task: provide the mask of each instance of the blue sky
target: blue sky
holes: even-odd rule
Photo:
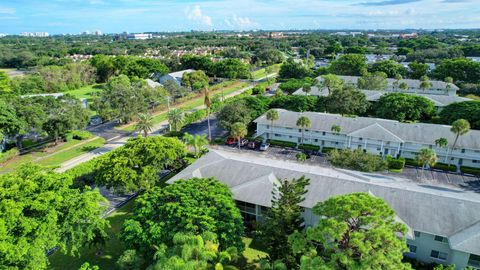
[[[480,0],[277,0],[214,0],[206,1],[184,0],[16,0],[0,0],[0,33],[13,34],[26,31],[46,31],[52,33],[76,33],[98,29],[106,33],[122,32],[171,31],[223,29],[232,30],[271,29],[389,29],[422,28],[430,29],[439,28],[480,28]]]

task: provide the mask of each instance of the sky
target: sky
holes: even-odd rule
[[[213,0],[207,1],[185,0],[18,0],[0,0],[0,33],[15,34],[22,32],[48,32],[52,34],[74,34],[86,31],[100,30],[105,33],[182,31],[197,30],[249,30],[262,29],[266,30],[313,29],[399,29],[480,28],[480,0],[272,0]]]

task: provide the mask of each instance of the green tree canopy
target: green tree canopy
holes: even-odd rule
[[[297,79],[303,79],[303,78],[312,76],[312,72],[306,67],[301,63],[297,63],[289,60],[281,65],[279,72],[279,77],[284,79],[288,79],[292,78]]]
[[[396,220],[394,211],[380,198],[364,193],[354,193],[347,195],[334,196],[323,202],[319,202],[313,209],[313,213],[321,218],[315,227],[309,228],[304,232],[297,232],[288,237],[295,253],[303,254],[306,259],[302,259],[302,264],[310,263],[314,260],[330,269],[411,269],[410,265],[402,262],[403,254],[407,249],[405,237],[407,228]]]
[[[263,242],[268,244],[268,253],[271,260],[281,260],[292,269],[295,267],[297,259],[288,242],[288,236],[296,231],[300,231],[304,229],[304,220],[302,216],[303,210],[300,204],[305,200],[304,196],[307,192],[307,187],[309,184],[309,179],[302,177],[298,179],[286,180],[281,180],[279,185],[275,185],[272,194],[272,206],[267,212],[265,216],[265,223],[260,226],[260,237]]]
[[[55,247],[59,247],[61,252],[72,255],[77,255],[80,248],[101,237],[106,237],[105,230],[108,226],[108,221],[100,217],[106,209],[106,201],[98,191],[87,188],[80,190],[71,188],[72,180],[68,175],[56,173],[31,164],[20,167],[17,171],[0,176],[0,265],[13,269],[46,269],[48,262],[46,251]]]
[[[7,73],[3,71],[0,71],[0,94],[3,93],[7,93],[11,91],[10,84],[10,79]]]
[[[131,139],[123,146],[99,157],[96,167],[96,184],[114,188],[118,191],[123,192],[138,191],[142,189],[149,189],[155,186],[159,181],[158,174],[160,170],[167,169],[178,168],[181,164],[181,160],[184,156],[186,152],[185,145],[176,138],[170,138],[159,136],[152,136],[145,138],[140,136]]]
[[[220,127],[224,128],[229,131],[230,131],[233,124],[238,122],[242,123],[246,125],[249,124],[252,119],[251,115],[252,111],[246,105],[245,101],[239,101],[237,102],[229,103],[222,108],[217,114],[218,123]]]
[[[231,247],[235,247],[240,253],[245,248],[241,238],[244,230],[243,222],[240,212],[236,206],[231,192],[227,186],[212,178],[193,178],[188,180],[179,180],[166,187],[155,187],[147,191],[136,200],[137,206],[133,216],[124,223],[122,238],[129,248],[135,248],[145,254],[154,252],[154,247],[164,244],[171,247],[174,243],[174,234],[179,233],[200,235],[206,232],[210,232],[215,234],[219,242],[219,250],[224,251]]]
[[[329,69],[330,72],[339,75],[362,76],[367,70],[367,66],[365,56],[361,54],[344,54],[337,59],[331,62]]]
[[[373,106],[373,108],[377,117],[402,121],[428,120],[435,115],[436,111],[434,103],[422,96],[406,94],[404,93],[389,93],[382,96]]]
[[[442,80],[447,77],[451,77],[455,82],[480,83],[480,63],[473,61],[469,59],[460,59],[448,59],[443,61],[438,65],[436,67],[433,73],[435,78]]]
[[[465,102],[452,103],[443,108],[439,115],[442,122],[446,124],[451,124],[458,119],[465,119],[471,123],[472,128],[476,129],[480,129],[480,101],[463,101]]]
[[[182,83],[184,86],[189,88],[195,91],[199,91],[199,90],[203,89],[209,85],[209,79],[205,72],[201,70],[197,71],[189,72],[184,73],[182,79]]]
[[[406,70],[403,65],[400,64],[393,60],[383,60],[385,61],[380,61],[373,63],[369,70],[371,71],[369,72],[383,72],[387,74],[388,78],[394,78],[398,75],[405,76],[406,72]]]
[[[409,76],[410,78],[415,79],[419,79],[423,76],[427,75],[429,68],[428,64],[420,63],[416,61],[412,62],[408,65],[410,69]]]
[[[388,85],[387,76],[388,75],[383,72],[376,72],[372,73],[367,73],[358,79],[358,88],[362,89],[371,90],[386,90],[386,89]]]
[[[366,98],[365,94],[358,90],[355,86],[346,84],[348,85],[344,85],[340,88],[333,90],[330,94],[326,99],[325,103],[328,111],[332,113],[349,114],[360,114],[364,113],[367,109],[369,104]]]

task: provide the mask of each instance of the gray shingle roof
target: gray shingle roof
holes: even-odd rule
[[[378,133],[385,133],[385,129],[405,142],[419,143],[430,145],[435,145],[435,140],[442,137],[447,139],[451,144],[455,139],[455,134],[450,131],[451,126],[434,124],[418,123],[403,123],[393,120],[363,117],[344,117],[340,115],[314,112],[304,112],[303,115],[308,117],[311,121],[312,125],[308,130],[331,132],[332,125],[337,125],[341,127],[341,134],[349,134],[364,128],[371,126],[372,128],[362,134],[366,138],[372,138],[380,136]],[[480,130],[472,130],[464,135],[459,137],[456,148],[460,148],[480,150]],[[288,111],[281,109],[276,109],[279,113],[279,119],[275,122],[275,126],[297,128],[296,122],[301,113]],[[265,115],[262,115],[253,122],[268,125],[272,122],[267,120]],[[378,125],[383,128],[373,128]]]
[[[399,84],[403,83],[407,84],[409,88],[420,89],[421,89],[420,84],[421,84],[421,80],[407,79],[403,79],[399,81]],[[431,89],[443,89],[447,90],[448,88],[448,84],[442,81],[430,80],[431,86],[432,84]],[[356,85],[360,77],[358,76],[337,76],[342,80],[347,83],[354,84]],[[387,79],[389,87],[393,87],[395,81],[397,80],[390,78]],[[459,90],[459,88],[454,84],[450,84],[450,89],[455,90]],[[320,77],[316,78],[320,81],[323,79]]]
[[[364,93],[368,101],[377,101],[384,95],[390,93],[403,93],[411,95],[415,95],[422,96],[428,99],[434,103],[436,107],[444,107],[450,104],[457,102],[469,101],[472,99],[456,96],[440,95],[417,93],[404,92],[398,91],[399,92],[387,91],[365,90],[359,90]],[[317,87],[312,87],[311,92],[310,90],[309,95],[318,96],[328,96],[329,92],[327,88],[320,89]],[[306,95],[302,88],[292,93],[295,95]]]
[[[379,175],[307,165],[287,161],[275,160],[264,158],[254,153],[237,153],[218,150],[211,151],[168,181],[172,183],[179,179],[188,179],[194,177],[214,177],[227,185],[233,192],[235,199],[268,207],[271,206],[273,184],[276,180],[298,178],[304,175],[311,180],[302,207],[311,208],[317,203],[326,200],[332,196],[357,192],[366,192],[385,200],[396,213],[398,217],[414,230],[444,236],[451,237],[451,244],[455,249],[480,255],[480,241],[474,241],[479,239],[480,205],[480,194],[464,190],[444,188],[415,183],[408,180],[391,176]]]

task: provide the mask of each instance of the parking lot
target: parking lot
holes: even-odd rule
[[[402,173],[392,172],[377,172],[377,174],[390,175],[403,178],[426,185],[437,186],[453,186],[459,188],[480,192],[480,178],[478,177],[436,170],[425,170],[422,172],[421,168],[409,167],[405,167]],[[301,150],[271,146],[265,151],[261,151],[257,149],[254,150],[243,147],[239,150],[237,147],[223,145],[219,147],[223,150],[232,151],[251,152],[266,158],[280,160],[287,160],[300,163],[296,157],[297,153],[303,152]],[[311,154],[309,158],[303,163],[317,166],[328,167],[333,167],[326,159],[324,154],[317,155]]]

